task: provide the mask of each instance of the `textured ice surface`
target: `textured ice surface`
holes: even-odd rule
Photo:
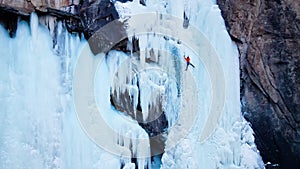
[[[190,97],[198,98],[192,94],[199,91],[199,102],[201,107],[196,110],[196,113],[201,114],[187,137],[173,148],[165,153],[162,158],[162,168],[196,168],[264,168],[263,163],[255,146],[253,137],[253,133],[249,125],[242,118],[240,112],[239,89],[239,65],[237,48],[228,35],[226,28],[219,9],[215,1],[204,0],[194,1],[177,0],[151,1],[147,1],[147,7],[137,5],[139,2],[134,0],[125,4],[117,3],[116,5],[121,17],[126,18],[129,16],[146,12],[153,12],[169,14],[183,19],[183,26],[191,25],[199,29],[206,37],[214,48],[222,65],[224,71],[226,91],[225,103],[222,116],[216,129],[212,136],[203,143],[198,142],[199,133],[202,128],[207,116],[203,113],[209,109],[210,92],[212,92],[209,88],[209,78],[197,61],[196,56],[182,45],[174,45],[177,50],[176,54],[180,57],[186,54],[190,55],[196,66],[201,67],[197,70],[191,70],[192,75],[182,74],[184,80],[181,84],[182,92],[187,95],[187,99]],[[193,111],[190,104],[193,99],[189,101],[183,100],[181,114],[185,111],[189,112]],[[177,128],[169,133],[169,137],[179,137],[182,133]],[[141,49],[148,48],[149,41],[141,40],[140,43]],[[195,79],[197,91],[186,81]],[[168,50],[172,51],[168,48],[170,45],[156,47],[156,48]],[[167,144],[173,144],[167,140]],[[165,28],[170,30],[173,28]]]
[[[39,25],[37,16],[32,14],[30,24],[20,21],[15,38],[9,38],[8,34],[1,26],[0,31],[0,150],[0,168],[31,168],[35,169],[76,168],[118,169],[124,164],[124,168],[136,168],[129,158],[121,158],[104,151],[88,138],[80,126],[73,106],[72,89],[72,81],[74,68],[82,46],[86,45],[86,40],[80,40],[78,36],[67,33],[60,22],[58,41],[54,48],[49,31]],[[170,104],[166,106],[166,115],[171,127],[181,113],[198,113],[198,119],[182,119],[178,124],[190,123],[190,120],[194,121],[192,130],[184,131],[177,126],[169,132],[169,137],[178,138],[186,132],[190,133],[174,146],[162,155],[161,168],[168,169],[192,168],[197,169],[229,168],[244,169],[263,168],[262,162],[254,143],[253,132],[248,124],[242,118],[240,114],[239,89],[239,76],[238,51],[228,35],[218,7],[213,1],[207,0],[166,0],[162,1],[152,0],[147,0],[147,6],[140,5],[138,0],[124,4],[117,2],[116,5],[122,19],[135,13],[150,12],[159,12],[183,18],[185,12],[186,24],[196,26],[207,38],[215,49],[218,56],[221,61],[226,79],[226,102],[220,122],[212,136],[203,143],[198,143],[198,138],[205,121],[211,100],[211,85],[205,67],[194,53],[172,39],[165,43],[158,43],[166,41],[153,36],[137,36],[140,40],[140,46],[142,50],[154,48],[154,56],[158,56],[158,50],[162,49],[179,58],[173,60],[162,58],[160,67],[165,71],[177,65],[175,72],[166,72],[172,75],[179,87],[170,82],[170,88],[162,88],[162,90],[171,90],[166,97],[170,99],[175,97],[174,93],[186,98],[180,105],[180,109]],[[132,138],[147,138],[148,136],[142,128],[138,126],[137,122],[131,120],[122,113],[111,108],[109,100],[109,81],[105,85],[104,81],[114,77],[113,70],[118,68],[117,60],[126,57],[122,52],[111,52],[112,60],[104,62],[106,69],[98,70],[100,80],[96,84],[100,95],[96,95],[99,107],[104,110],[103,115],[113,129],[119,133],[119,137],[112,143],[116,145],[122,145],[126,152],[140,154],[149,153],[149,144],[136,142]],[[189,54],[197,69],[184,72],[185,63],[181,57],[185,54]],[[147,110],[146,106],[151,100],[149,89],[143,91],[143,109]],[[143,168],[150,165],[149,157],[137,161],[138,168]],[[152,167],[160,168],[160,160],[155,158]],[[146,54],[141,54],[140,65],[145,65]],[[141,76],[148,82],[149,78],[153,76],[146,73]],[[136,87],[132,87],[130,91],[134,96],[137,92]],[[200,105],[194,104],[193,99],[199,100]],[[163,79],[163,75],[153,81],[157,83],[157,79]],[[166,147],[170,146],[170,141],[166,141]],[[161,87],[154,84],[150,87]],[[145,111],[145,119],[149,114]],[[181,110],[179,114],[173,113]],[[134,105],[138,105],[136,99]],[[123,137],[127,135],[130,139]],[[175,87],[178,91],[174,92]]]

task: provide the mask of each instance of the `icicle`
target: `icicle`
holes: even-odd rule
[[[132,85],[131,84],[130,90],[130,94],[131,98],[133,101],[133,107],[134,115],[136,118],[136,111],[138,103],[138,95],[139,93],[138,88],[136,82]]]
[[[149,161],[148,161],[151,156],[150,155],[150,144],[148,139],[139,139],[139,141],[137,145],[137,154],[139,158],[138,157],[137,162],[138,168],[144,169],[145,167],[149,165]]]
[[[38,27],[39,23],[37,14],[33,12],[30,17],[30,26],[31,34],[34,40],[35,39],[36,39],[38,35]]]
[[[141,106],[143,115],[143,119],[145,122],[148,117],[149,109],[149,102],[151,98],[151,86],[149,85],[149,81],[146,73],[145,72],[141,72],[139,80],[140,90],[140,94]]]
[[[144,67],[146,59],[147,47],[147,37],[143,36],[138,36],[139,41],[140,53],[140,57],[139,55],[140,59],[140,64],[143,68]]]

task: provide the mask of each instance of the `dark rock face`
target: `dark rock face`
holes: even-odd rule
[[[146,6],[146,0],[140,0],[140,4],[141,4],[145,6]]]
[[[83,32],[87,40],[98,30],[104,25],[114,20],[119,18],[118,14],[113,3],[109,0],[75,0],[71,1],[67,0],[63,1],[50,0],[46,2],[42,0],[24,0],[16,1],[4,0],[0,0],[0,10],[5,11],[8,13],[13,13],[17,15],[24,16],[29,16],[31,12],[35,12],[39,15],[51,15],[58,18],[62,20],[66,23],[66,28],[71,32]],[[8,27],[5,20],[9,19],[3,16],[0,20]]]
[[[55,34],[55,30],[57,27],[58,21],[62,21],[64,23],[64,27],[71,33],[76,32],[80,34],[83,33],[85,38],[87,39],[94,54],[98,54],[100,52],[106,52],[113,47],[116,49],[126,48],[127,41],[126,38],[126,32],[123,23],[116,21],[119,17],[114,5],[110,0],[82,0],[64,1],[50,0],[46,2],[42,0],[23,0],[11,2],[10,0],[0,0],[0,22],[8,31],[11,37],[13,37],[17,28],[18,19],[20,15],[24,19],[29,21],[29,16],[32,12],[36,12],[39,16],[40,22],[50,29],[51,34]],[[51,23],[47,20],[41,18],[48,18],[52,16]],[[109,23],[111,23],[110,27],[103,28],[103,26]],[[53,40],[54,44],[56,44],[56,38],[54,35]],[[129,0],[124,0],[121,2],[125,2]],[[118,41],[123,40],[123,43]]]
[[[4,11],[0,11],[0,18],[11,18],[8,20],[0,20],[1,25],[3,25],[6,30],[7,30],[11,38],[12,37],[14,36],[17,29],[18,17],[18,15],[13,13],[9,13]]]
[[[103,26],[112,21],[119,18],[119,16],[115,8],[113,3],[108,0],[96,0],[89,3],[88,1],[84,1],[84,2],[81,6],[79,11],[79,15],[81,19],[81,22],[83,25],[84,30],[83,31],[87,39],[90,37],[98,30]]]
[[[275,168],[288,169],[296,169],[300,168],[300,7],[299,2],[288,0],[265,1],[257,0],[248,0],[244,1],[238,0],[217,0],[219,4],[229,32],[233,40],[237,42],[240,55],[241,75],[241,94],[242,110],[246,119],[251,122],[254,131],[256,136],[256,143],[265,163],[269,162],[280,165]],[[266,166],[268,168],[274,168],[276,167]]]
[[[72,16],[76,14],[76,12],[74,9],[75,6],[79,4],[79,0],[71,0],[73,1],[67,0],[60,1],[54,0],[46,0],[48,1],[42,0],[14,0],[16,1],[8,0],[0,0],[0,8],[20,15],[28,15],[33,12],[47,12],[52,14],[50,15],[61,15]]]

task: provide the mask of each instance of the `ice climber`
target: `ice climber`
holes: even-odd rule
[[[190,65],[194,68],[196,67],[191,63],[190,62],[190,58],[191,57],[187,56],[188,57],[184,56],[185,61],[186,59],[187,65],[185,70],[187,70],[189,65]]]

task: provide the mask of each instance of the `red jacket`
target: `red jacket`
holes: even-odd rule
[[[185,60],[189,63],[190,62],[190,58],[188,57],[184,57]]]

